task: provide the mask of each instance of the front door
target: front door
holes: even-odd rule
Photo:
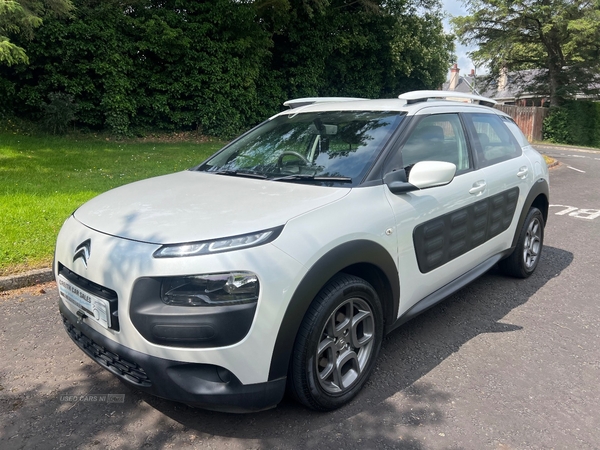
[[[490,212],[486,179],[482,171],[476,170],[473,157],[469,149],[463,124],[459,114],[433,114],[414,118],[418,121],[399,149],[403,168],[424,160],[453,162],[457,167],[456,177],[448,185],[435,187],[396,195],[386,190],[388,199],[394,211],[398,244],[398,264],[401,289],[400,315],[421,299],[442,287],[488,258],[491,252],[486,245]]]

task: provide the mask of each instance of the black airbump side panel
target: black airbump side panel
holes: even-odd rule
[[[516,187],[434,219],[426,222],[416,227],[413,233],[413,240],[420,271],[426,273],[456,258],[496,236],[506,230],[511,224],[516,208],[520,188]]]

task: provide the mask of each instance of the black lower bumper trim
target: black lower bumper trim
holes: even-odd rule
[[[209,364],[187,363],[155,357],[133,350],[107,338],[82,322],[59,300],[59,307],[68,334],[79,347],[96,362],[138,390],[163,398],[210,410],[229,412],[247,412],[258,411],[275,407],[282,399],[285,391],[286,379],[282,378],[262,383],[244,385],[230,372],[221,367]]]

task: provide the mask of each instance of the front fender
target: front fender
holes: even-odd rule
[[[385,277],[390,289],[391,305],[382,305],[388,319],[395,320],[398,313],[400,290],[397,267],[392,257],[386,249],[379,244],[368,240],[357,240],[342,244],[332,249],[317,261],[308,271],[296,289],[287,308],[279,329],[272,356],[269,376],[269,380],[274,380],[286,376],[291,355],[298,330],[305,315],[311,303],[323,286],[336,274],[351,266],[358,264],[366,264],[376,267]]]

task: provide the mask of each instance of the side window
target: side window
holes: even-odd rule
[[[457,166],[457,173],[463,172],[471,168],[465,136],[461,122],[457,114],[441,114],[424,117],[412,131],[408,139],[402,148],[402,163],[404,167],[423,161],[440,161],[451,162]]]
[[[521,155],[521,148],[518,144],[515,138],[498,116],[494,114],[467,114],[473,124],[475,132],[475,140],[476,154],[479,162],[482,167],[488,166],[517,157]]]
[[[510,118],[505,116],[501,116],[503,121],[518,142],[521,147],[525,147],[530,145],[530,144],[527,138],[523,133],[516,123]]]

